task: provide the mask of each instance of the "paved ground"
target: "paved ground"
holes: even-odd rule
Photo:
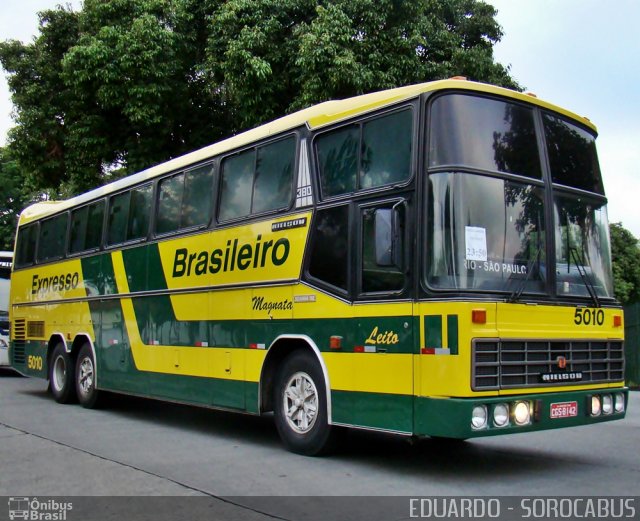
[[[331,519],[324,510],[340,504],[341,499],[325,496],[369,496],[339,507],[352,513],[343,519],[359,519],[358,514],[369,511],[368,518],[386,508],[374,496],[517,496],[521,495],[586,496],[638,495],[640,491],[640,393],[632,393],[626,420],[593,426],[480,440],[449,446],[428,439],[414,446],[402,438],[362,432],[349,432],[339,453],[326,458],[308,458],[288,453],[281,446],[271,419],[244,416],[127,397],[113,397],[104,410],[86,410],[77,405],[57,405],[46,391],[46,382],[0,370],[0,496],[201,496],[189,504],[218,515],[213,519]],[[139,509],[140,516],[161,519],[147,503],[95,500],[102,505],[101,514],[123,515],[118,508]],[[162,513],[173,512],[168,506],[162,506]],[[152,505],[156,508],[163,502],[158,499]],[[5,514],[0,504],[0,519]]]

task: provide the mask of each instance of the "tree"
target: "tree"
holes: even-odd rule
[[[213,84],[221,87],[234,115],[235,126],[246,127],[327,99],[346,97],[382,89],[459,75],[508,87],[519,88],[504,66],[494,63],[492,47],[503,35],[495,19],[496,12],[493,7],[477,0],[339,0],[319,2],[307,0],[228,0],[214,13],[207,51],[207,68]]]
[[[4,148],[0,148],[0,185],[2,188],[4,202],[0,208],[0,250],[13,250],[16,226],[19,214],[29,199],[26,193],[20,173],[17,162],[11,158],[9,152]]]
[[[635,238],[632,233],[624,228],[621,223],[611,223],[610,228],[614,285],[614,293],[617,299],[624,305],[635,303],[640,301],[640,245],[638,239]]]
[[[40,12],[40,36],[31,44],[25,45],[16,41],[8,41],[0,44],[0,60],[4,69],[10,74],[8,80],[17,117],[16,126],[8,133],[11,152],[26,180],[35,186],[46,188],[57,188],[69,178],[65,166],[66,140],[65,122],[71,93],[62,80],[60,63],[66,52],[77,41],[77,14],[65,9]]]
[[[81,12],[62,7],[40,13],[39,35],[31,44],[9,41],[0,44],[0,62],[8,73],[17,119],[8,144],[23,173],[39,187],[55,189],[63,196],[80,192],[112,179],[115,170],[128,174],[319,101],[461,74],[473,79],[518,88],[505,67],[494,62],[492,48],[502,35],[493,7],[477,0],[212,0],[85,0]]]

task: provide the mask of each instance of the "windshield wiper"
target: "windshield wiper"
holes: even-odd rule
[[[577,250],[574,246],[569,249],[569,260],[572,255],[577,269],[586,288],[590,296],[593,301],[596,308],[602,307],[599,301],[595,287],[592,282],[589,278],[583,265],[581,265]]]
[[[529,279],[532,269],[537,261],[539,264],[539,259],[542,248],[542,244],[540,244],[537,249],[536,253],[534,257],[530,259],[526,267],[526,274],[525,278],[520,281],[518,285],[513,292],[512,292],[506,302],[513,303],[517,302],[520,298]]]

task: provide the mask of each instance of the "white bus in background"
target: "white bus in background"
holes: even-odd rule
[[[10,277],[13,257],[13,253],[8,251],[0,251],[0,366],[9,366],[8,354],[9,336],[9,315],[8,317],[9,301]]]

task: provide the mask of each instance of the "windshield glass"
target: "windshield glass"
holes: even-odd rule
[[[575,125],[549,114],[544,114],[543,118],[545,137],[552,179],[555,183],[604,195],[604,190],[595,145],[595,136]]]
[[[428,284],[436,289],[481,290],[516,292],[540,292],[544,291],[545,269],[545,234],[542,187],[501,179],[470,174],[449,172],[429,174],[429,201],[427,209],[430,234],[428,250]]]
[[[610,243],[608,220],[606,209],[603,203],[586,201],[582,198],[562,195],[555,198],[554,210],[556,254],[556,285],[558,294],[566,295],[585,296],[589,294],[587,284],[591,284],[598,297],[613,297],[613,287],[611,268]]]

